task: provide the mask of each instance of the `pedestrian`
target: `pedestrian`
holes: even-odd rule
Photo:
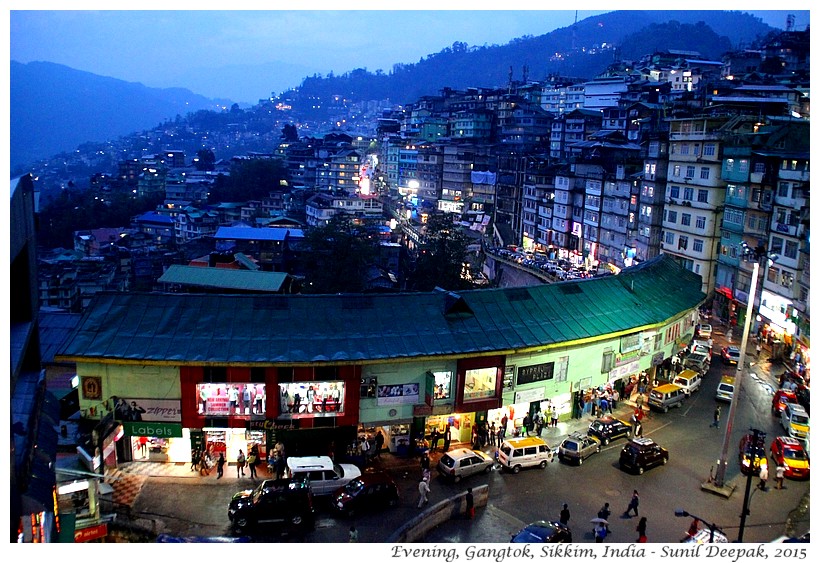
[[[605,396],[600,398],[600,411],[602,415],[609,411],[609,402],[608,402],[606,397]]]
[[[638,540],[639,543],[646,543],[646,539],[647,519],[646,517],[641,517],[637,526],[636,529],[639,535]]]
[[[710,425],[710,427],[712,427],[719,428],[719,424],[721,412],[721,408],[720,405],[717,405],[714,411],[713,416],[713,421]]]
[[[525,414],[522,422],[523,432],[524,430],[526,436],[529,436],[530,426],[530,416],[528,412],[527,414]]]
[[[147,446],[148,442],[148,438],[145,436],[140,436],[139,438],[139,442],[140,452],[143,458],[147,458],[148,456],[148,448]]]
[[[756,357],[759,358],[762,347],[760,342],[758,341],[755,348],[756,352]]]
[[[767,466],[763,465],[760,469],[759,475],[760,481],[759,480],[758,488],[763,491],[766,491],[767,489],[768,471]]]
[[[246,458],[242,450],[240,448],[237,458],[237,478],[245,475],[244,469],[246,462]]]
[[[192,449],[191,452],[191,471],[195,471],[197,470],[197,466],[199,462],[200,454],[198,449]]]
[[[381,451],[383,447],[385,439],[383,434],[382,434],[381,430],[378,430],[374,440],[375,442],[375,457],[380,458]]]
[[[568,506],[568,504],[564,503],[560,512],[559,521],[567,527],[570,517],[570,512]]]
[[[437,427],[434,427],[432,431],[431,432],[431,451],[435,451],[437,449],[439,440],[440,439],[440,435],[439,431]]]
[[[250,476],[252,480],[256,480],[255,479],[257,475],[256,468],[256,464],[258,460],[257,456],[255,455],[254,450],[251,450],[247,459],[247,463],[249,470]]]
[[[610,505],[607,501],[602,508],[598,512],[598,518],[607,521],[604,525],[606,530],[607,535],[609,533],[608,522],[611,512]]]
[[[450,425],[448,422],[445,429],[444,436],[443,451],[446,452],[449,450],[451,439]]]
[[[424,453],[421,458],[420,461],[420,466],[423,472],[425,470],[430,470],[430,459],[428,454]]]
[[[638,394],[638,395],[635,402],[637,409],[642,410],[644,399],[642,394]]]
[[[359,538],[358,531],[355,526],[356,525],[351,524],[349,531],[349,543],[357,543]]]
[[[199,469],[200,475],[209,475],[210,471],[210,460],[207,451],[203,450],[200,457],[200,462]]]
[[[602,543],[608,533],[607,527],[603,523],[599,522],[594,528],[595,543]]]
[[[554,404],[551,408],[551,422],[553,427],[557,427],[559,419],[558,415],[557,408]]]
[[[776,467],[776,483],[777,481],[776,489],[783,489],[783,485],[785,474],[786,469],[784,465],[780,464]]]
[[[639,501],[639,495],[637,490],[633,490],[633,493],[628,505],[624,515],[628,517],[631,516],[631,513],[634,509],[635,517],[639,515],[638,511]]]
[[[466,499],[466,514],[467,518],[471,520],[474,519],[475,514],[474,501],[474,497],[472,492],[472,488],[468,488],[465,499]]]
[[[360,445],[361,453],[365,464],[366,464],[370,455],[371,446],[370,446],[369,442],[365,436]]]
[[[503,441],[505,437],[508,423],[508,418],[506,412],[502,417],[499,428],[499,441]]]
[[[219,457],[217,461],[217,479],[219,479],[223,477],[224,466],[226,461],[224,455],[224,453],[220,452]]]
[[[490,442],[493,447],[495,447],[497,443],[497,432],[498,432],[495,425],[495,422],[492,422],[490,426],[490,432],[489,430],[490,438]]]
[[[429,502],[428,497],[430,490],[427,478],[423,477],[419,483],[418,488],[419,494],[419,498],[417,507],[420,509]]]

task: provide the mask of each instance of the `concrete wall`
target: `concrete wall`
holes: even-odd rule
[[[421,541],[430,530],[447,521],[454,518],[464,517],[466,513],[466,491],[439,502],[422,512],[399,528],[388,540],[389,543],[411,543]],[[472,488],[474,499],[474,505],[476,509],[487,505],[489,488],[487,484]]]

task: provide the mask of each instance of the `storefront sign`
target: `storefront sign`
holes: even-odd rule
[[[651,365],[653,366],[657,366],[662,364],[664,360],[664,356],[663,352],[660,352],[653,355],[651,361]]]
[[[181,404],[180,400],[157,399],[112,397],[114,404],[114,416],[116,420],[123,422],[140,422],[144,421],[161,422],[181,422]]]
[[[554,362],[549,362],[528,366],[522,366],[518,368],[517,381],[517,385],[519,385],[552,379],[554,375]]]
[[[415,404],[419,403],[419,383],[409,383],[411,384],[383,385],[378,386],[377,405],[381,406],[395,404]]]
[[[637,351],[641,346],[641,337],[640,333],[630,335],[621,337],[620,340],[620,350],[623,355],[629,352]]]
[[[546,391],[544,387],[540,387],[523,391],[519,391],[514,394],[515,399],[514,400],[515,403],[528,403],[545,399],[546,395]]]
[[[183,436],[182,429],[182,425],[178,423],[131,422],[123,422],[122,425],[126,436],[139,436],[169,438],[177,438]]]
[[[609,372],[609,380],[611,381],[622,378],[640,371],[640,363],[637,359],[635,361],[625,365],[617,367]]]
[[[103,523],[98,525],[76,530],[75,529],[74,538],[75,543],[83,543],[107,536],[107,523]]]
[[[86,376],[81,378],[82,385],[83,399],[90,400],[100,400],[102,397],[102,388],[101,377],[97,376]]]
[[[280,422],[270,419],[265,419],[263,420],[250,420],[247,425],[249,430],[282,430],[299,429],[299,419],[289,420],[286,422]]]

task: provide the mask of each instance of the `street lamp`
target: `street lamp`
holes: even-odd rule
[[[710,536],[709,543],[714,543],[715,537],[715,532],[720,532],[725,538],[725,534],[716,524],[708,522],[701,518],[682,509],[675,509],[674,513],[676,517],[690,517],[697,521],[702,523],[708,527],[710,531]]]
[[[725,475],[727,466],[729,445],[737,403],[739,402],[740,393],[743,377],[743,370],[745,366],[745,357],[758,282],[760,263],[759,258],[761,257],[759,253],[755,253],[755,259],[753,263],[753,270],[750,289],[747,301],[740,351],[740,355],[738,359],[733,395],[728,413],[721,455],[714,480],[715,486],[719,489],[723,489],[725,482]],[[769,267],[775,261],[778,255],[773,254],[765,255]],[[744,256],[747,256],[753,252],[743,242]]]

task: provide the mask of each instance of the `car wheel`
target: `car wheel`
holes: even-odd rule
[[[546,460],[542,460],[539,466],[541,469],[545,469],[547,467],[547,463]]]
[[[610,439],[608,438],[604,438],[603,441],[603,445],[608,445],[610,443]]]
[[[644,467],[640,466],[642,467],[638,467],[638,474],[641,475],[644,473]]]
[[[303,519],[300,515],[296,515],[291,518],[291,522],[294,526],[298,526],[302,524],[303,523]]]
[[[584,459],[583,457],[579,457],[578,460],[578,464],[579,466],[583,464]]]
[[[515,465],[512,470],[514,474],[518,474],[520,471],[521,470],[521,466],[519,465]]]
[[[484,473],[490,473],[492,470],[493,465],[489,465],[485,468]]]
[[[240,517],[235,520],[235,526],[237,530],[242,531],[246,530],[249,526],[249,522],[247,518],[243,517]]]
[[[664,457],[661,462],[662,465],[666,465],[668,461],[668,458]]]

